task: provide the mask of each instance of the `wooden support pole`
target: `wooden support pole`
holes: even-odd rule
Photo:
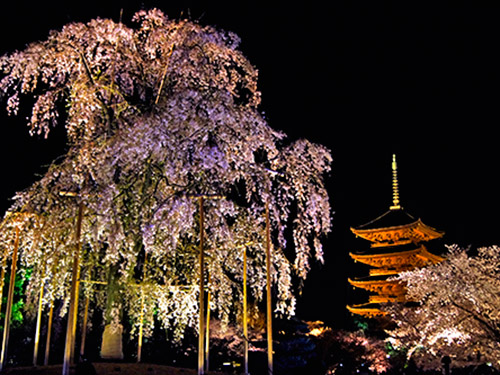
[[[140,289],[141,309],[140,316],[139,335],[138,340],[137,359],[137,363],[141,363],[142,359],[143,333],[144,325],[144,318],[145,300],[143,284],[138,285]],[[144,283],[146,279],[147,275],[148,259],[148,254],[146,253],[145,255],[143,271],[142,283]]]
[[[46,343],[45,349],[44,366],[48,366],[49,362],[50,353],[51,333],[52,329],[53,311],[53,301],[50,306],[49,315],[47,324],[47,328]]]
[[[203,195],[191,195],[190,197],[198,200],[199,206],[199,219],[200,233],[199,256],[200,277],[199,284],[199,329],[198,352],[198,375],[204,375],[205,355],[205,332],[206,328],[205,323],[205,284],[204,277],[205,273],[204,246],[204,199],[222,199],[224,196],[216,195]]]
[[[68,320],[66,334],[64,357],[62,375],[69,375],[71,362],[74,357],[74,344],[75,340],[74,336],[76,331],[76,317],[78,306],[78,288],[79,264],[80,242],[81,226],[83,210],[83,202],[80,202],[78,212],[75,240],[75,248],[73,258],[72,275],[72,279],[70,295],[70,302],[68,314]]]
[[[4,258],[1,271],[0,274],[0,312],[1,310],[3,298],[3,291],[5,279],[5,273],[8,255],[7,257],[7,250],[4,255]],[[3,367],[0,363],[0,369]],[[2,352],[3,350],[3,344],[2,346]]]
[[[199,203],[199,219],[200,233],[199,256],[199,272],[200,276],[199,283],[199,330],[198,353],[198,375],[204,375],[204,350],[205,338],[204,340],[205,332],[205,315],[204,306],[205,302],[204,297],[204,275],[205,271],[204,262],[204,210],[203,206],[204,200],[204,196],[198,197]]]
[[[143,335],[144,315],[144,294],[142,287],[141,288],[141,307],[140,318],[139,333],[138,342],[137,359],[137,363],[141,362],[142,358],[142,353]]]
[[[273,374],[273,345],[272,322],[272,308],[271,285],[271,250],[270,227],[269,209],[269,205],[267,202],[265,211],[266,217],[266,273],[267,311],[266,321],[267,323],[267,338],[268,370],[268,374],[271,375]]]
[[[70,359],[70,365],[74,365],[75,363],[76,332],[77,328],[78,314],[79,302],[80,280],[79,282],[80,274],[80,267],[78,263],[76,280],[75,301],[74,305],[73,314],[73,318],[71,338],[71,343],[70,350],[71,348]]]
[[[2,264],[2,268],[0,274],[0,310],[1,310],[3,298],[3,292],[5,277],[5,272],[7,261],[8,256],[7,255],[7,250],[4,255],[3,263]]]
[[[87,329],[88,315],[89,306],[90,300],[89,296],[87,294],[85,301],[84,314],[82,328],[81,340],[80,349],[80,358],[84,358],[85,350],[85,345]]]
[[[15,281],[15,277],[17,266],[17,260],[19,241],[19,228],[20,227],[16,226],[15,231],[15,239],[14,248],[12,256],[11,267],[10,280],[6,310],[2,344],[2,348],[0,356],[0,371],[3,371],[6,363],[8,348],[8,344],[10,329],[10,324],[14,292]]]
[[[206,322],[205,343],[205,371],[208,372],[209,370],[209,362],[210,340],[210,306],[211,294],[209,290],[207,293],[207,301],[206,305],[207,305],[206,318]]]
[[[43,302],[44,286],[42,281],[42,284],[40,288],[39,297],[38,309],[37,314],[36,326],[34,342],[33,362],[33,366],[37,366],[38,362],[38,353],[40,334],[42,316],[43,306]]]
[[[52,300],[50,302],[49,314],[47,324],[46,343],[45,347],[44,366],[46,366],[49,364],[50,352],[51,341],[52,325],[53,320],[54,302],[56,301]],[[59,261],[57,257],[55,262],[52,267],[52,275],[54,275],[57,268]],[[55,288],[55,284],[57,283],[57,277],[52,276],[52,288]]]
[[[248,318],[247,295],[247,258],[246,245],[243,249],[243,324],[244,346],[244,375],[248,375],[248,352],[249,348],[248,329]]]

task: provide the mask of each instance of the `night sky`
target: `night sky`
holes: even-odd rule
[[[479,246],[500,244],[500,207],[498,171],[500,141],[496,129],[499,124],[499,8],[479,2],[416,2],[348,1],[310,1],[292,6],[289,1],[268,1],[271,5],[261,5],[254,1],[123,1],[114,6],[100,1],[73,1],[63,3],[14,1],[9,11],[2,11],[0,22],[0,54],[22,48],[29,42],[46,39],[50,29],[59,29],[68,22],[89,20],[96,17],[118,19],[122,8],[124,21],[129,22],[134,12],[142,8],[159,7],[171,18],[185,17],[238,33],[242,40],[241,50],[260,71],[261,108],[272,127],[285,131],[291,139],[306,138],[330,148],[334,159],[333,168],[328,184],[334,215],[332,232],[325,243],[326,264],[314,266],[298,304],[298,318],[323,321],[334,327],[346,326],[349,320],[344,304],[352,302],[352,292],[345,279],[357,271],[347,253],[366,246],[362,240],[356,240],[348,228],[370,221],[387,210],[391,204],[391,155],[396,152],[398,160],[401,203],[406,210],[429,225],[446,232],[444,243]],[[27,187],[52,159],[64,153],[63,131],[54,132],[48,140],[30,136],[21,119],[8,118],[2,109],[0,116],[2,128],[0,155],[3,176],[0,194],[0,211],[5,211],[14,192]]]

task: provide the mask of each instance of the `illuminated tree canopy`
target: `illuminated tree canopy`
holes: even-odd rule
[[[223,320],[230,320],[241,311],[242,247],[246,246],[249,257],[248,277],[250,290],[256,300],[261,299],[265,285],[265,208],[268,203],[274,244],[272,279],[276,289],[276,313],[293,315],[295,302],[292,278],[306,279],[312,257],[323,261],[321,238],[331,230],[331,212],[323,178],[330,169],[331,157],[328,149],[304,140],[288,142],[284,134],[272,129],[259,111],[260,93],[257,88],[258,72],[238,49],[239,40],[236,35],[185,20],[173,21],[157,10],[137,12],[131,26],[97,18],[86,24],[73,23],[51,33],[46,41],[33,43],[0,59],[1,80],[0,87],[8,112],[15,115],[23,105],[32,106],[28,124],[31,133],[48,136],[52,127],[65,125],[68,139],[68,153],[51,165],[43,176],[27,189],[16,194],[14,203],[4,221],[1,234],[2,256],[6,259],[12,246],[14,225],[21,228],[21,264],[34,269],[29,288],[34,294],[44,285],[46,305],[55,299],[68,300],[76,216],[81,202],[83,209],[81,279],[111,283],[110,273],[119,296],[106,308],[111,320],[116,320],[124,309],[137,324],[143,312],[151,333],[153,309],[166,329],[171,327],[180,339],[186,326],[197,326],[197,266],[199,233],[197,195],[214,195],[220,199],[206,199],[206,253],[212,309]],[[81,284],[87,294],[94,293],[90,283]],[[95,299],[105,309],[106,299],[96,294]]]
[[[466,363],[479,357],[498,365],[500,361],[500,247],[496,246],[478,249],[477,255],[473,256],[469,255],[466,249],[451,246],[446,261],[423,269],[402,273],[398,278],[408,284],[408,300],[418,301],[418,306],[408,307],[398,304],[391,306],[389,310],[398,326],[390,334],[392,342],[399,346],[406,347],[416,360],[427,367],[436,368],[444,355],[450,356],[454,363]]]

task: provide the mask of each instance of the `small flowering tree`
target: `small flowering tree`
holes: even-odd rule
[[[79,210],[83,212],[81,224],[82,262],[81,279],[107,282],[108,292],[101,304],[109,323],[118,322],[124,310],[137,325],[145,323],[146,333],[151,332],[154,310],[163,325],[173,330],[177,339],[181,339],[185,328],[197,322],[199,214],[200,210],[196,197],[204,195],[220,197],[205,201],[205,244],[212,310],[225,322],[239,314],[242,296],[241,288],[243,264],[242,246],[246,247],[248,255],[248,278],[251,295],[259,301],[265,287],[265,213],[268,206],[273,239],[272,280],[276,290],[276,314],[293,315],[295,302],[292,275],[306,279],[311,257],[323,261],[320,237],[330,231],[330,206],[323,179],[330,167],[331,157],[328,149],[304,140],[288,143],[285,135],[270,128],[258,110],[261,95],[257,88],[257,71],[237,48],[239,40],[236,35],[185,20],[173,21],[157,10],[137,12],[131,26],[100,19],[85,24],[73,23],[51,33],[46,41],[33,43],[0,59],[0,87],[9,113],[16,114],[25,97],[34,98],[28,125],[31,133],[48,136],[52,127],[64,124],[68,139],[68,153],[52,164],[43,177],[26,190],[18,193],[9,212],[29,212],[21,233],[21,260],[24,267],[35,267],[29,290],[47,289],[45,304],[57,298],[68,302],[74,229]],[[287,226],[292,226],[294,257],[285,256]],[[12,235],[4,231],[1,246],[8,248]],[[84,288],[88,295],[93,293],[89,287]]]
[[[398,278],[407,284],[408,299],[417,302],[417,306],[407,306],[396,304],[389,307],[389,311],[397,326],[390,334],[389,340],[395,345],[407,347],[409,353],[424,367],[439,367],[442,358],[446,355],[452,358],[454,362],[464,364],[469,361],[484,360],[500,365],[500,274],[500,247],[494,246],[478,249],[477,256],[468,255],[467,250],[451,245],[446,261],[423,269],[402,273]]]

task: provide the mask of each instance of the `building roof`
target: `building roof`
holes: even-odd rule
[[[378,304],[369,303],[365,303],[367,304],[349,305],[346,306],[349,311],[354,314],[362,315],[368,317],[384,316],[388,314],[387,313],[380,310]]]
[[[424,267],[425,266],[438,263],[445,259],[429,252],[424,245],[419,245],[421,246],[399,251],[391,251],[385,247],[386,252],[363,254],[349,253],[350,256],[356,261],[378,268],[383,268],[392,269],[396,271],[408,270],[408,269]]]
[[[382,215],[367,223],[356,228],[351,228],[351,231],[357,236],[372,242],[372,247],[386,246],[425,242],[442,237],[445,233],[423,223],[420,219],[416,219],[401,208],[396,209],[391,209]]]
[[[348,279],[348,281],[352,286],[366,290],[374,293],[381,294],[389,296],[400,296],[404,295],[406,290],[404,284],[403,284],[397,280],[377,279],[377,277],[370,277],[363,280],[357,279]]]
[[[405,225],[413,223],[419,220],[402,208],[396,209],[390,209],[385,212],[374,219],[353,229],[358,230],[369,230],[382,228],[386,228]]]

